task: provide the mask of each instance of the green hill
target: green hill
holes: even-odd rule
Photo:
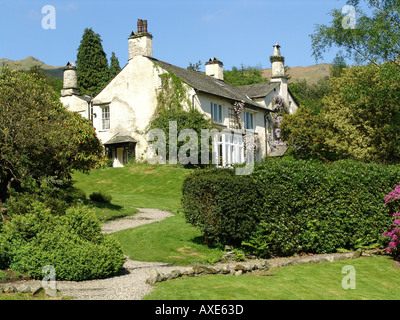
[[[0,59],[0,69],[4,67],[5,66],[7,66],[12,69],[21,68],[24,70],[27,70],[34,66],[40,66],[41,69],[46,73],[50,75],[55,78],[61,79],[62,81],[63,77],[63,67],[57,66],[51,66],[46,64],[38,59],[35,58],[31,56],[28,57],[22,60],[13,60],[5,58]]]

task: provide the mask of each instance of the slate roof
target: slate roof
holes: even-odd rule
[[[237,87],[244,93],[247,94],[250,98],[254,99],[255,98],[261,98],[266,96],[271,92],[278,87],[279,87],[279,83],[277,82],[269,82],[265,83],[261,83],[242,86]]]
[[[186,83],[192,87],[197,91],[213,95],[231,100],[232,102],[239,101],[243,101],[249,106],[260,108],[264,110],[268,110],[258,104],[254,101],[250,99],[243,90],[238,87],[235,87],[224,82],[224,81],[216,79],[203,73],[186,69],[184,69],[154,58],[148,57],[151,60],[164,69],[172,72]]]

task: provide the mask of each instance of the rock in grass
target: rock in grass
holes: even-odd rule
[[[9,293],[14,293],[18,292],[17,288],[14,285],[10,284],[6,284],[1,286],[4,293],[11,294]]]
[[[151,284],[152,284],[163,281],[163,277],[162,276],[156,269],[152,269],[150,272],[150,276],[146,281],[146,283]]]
[[[27,286],[29,285],[23,284],[17,287],[18,292],[23,293],[31,293],[32,291],[31,287]]]

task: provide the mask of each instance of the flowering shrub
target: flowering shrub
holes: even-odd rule
[[[388,247],[386,249],[387,253],[391,254],[395,259],[400,259],[400,214],[399,210],[400,198],[400,185],[398,185],[392,192],[388,193],[385,199],[385,206],[388,206],[389,210],[389,213],[393,215],[394,220],[391,225],[390,229],[382,234],[384,237],[388,237],[389,239]]]
[[[269,145],[271,149],[271,151],[275,151],[278,147],[279,145],[283,144],[283,142],[281,138],[281,132],[280,125],[283,118],[283,114],[285,113],[285,103],[282,97],[278,95],[272,99],[273,111],[275,112],[271,115],[273,127],[272,132],[269,132],[267,137]]]

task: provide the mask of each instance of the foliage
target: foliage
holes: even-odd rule
[[[18,191],[29,190],[41,184],[45,179],[47,182],[68,181],[73,170],[81,170],[85,172],[96,166],[102,154],[102,147],[90,122],[76,113],[71,113],[63,107],[51,88],[47,85],[45,80],[31,73],[26,73],[22,71],[14,71],[4,68],[0,74],[0,201],[5,201],[8,197],[12,188]]]
[[[200,71],[202,63],[200,60],[196,63],[189,62],[189,66],[186,68],[189,70],[196,71]]]
[[[400,147],[398,143],[400,136],[400,73],[398,68],[389,62],[380,66],[370,65],[344,69],[341,77],[331,78],[332,93],[323,99],[324,107],[320,114],[325,126],[325,143],[333,150],[346,156],[366,162],[371,161],[385,163],[397,163],[400,158]]]
[[[161,87],[157,95],[157,105],[155,115],[165,110],[170,111],[179,111],[190,105],[190,100],[188,99],[186,86],[182,79],[180,78],[171,71],[163,73],[161,75],[160,73]],[[159,66],[155,65],[156,69]]]
[[[109,72],[108,60],[107,59],[101,43],[102,41],[99,34],[95,33],[91,28],[85,28],[82,39],[78,48],[77,61],[76,60],[77,70],[78,86],[83,94],[94,96],[98,94],[104,87],[109,80],[110,77]]]
[[[348,28],[344,28],[342,24],[344,17],[339,9],[331,11],[332,21],[330,25],[317,25],[314,33],[311,37],[312,41],[313,54],[317,59],[322,57],[324,52],[335,46],[345,50],[347,57],[352,58],[359,62],[368,62],[378,64],[387,61],[392,61],[400,67],[399,53],[400,51],[400,3],[396,0],[363,0],[372,11],[372,15],[369,16],[361,10],[360,0],[350,0],[347,4],[355,6],[356,10],[356,25],[354,29]]]
[[[32,201],[29,213],[14,216],[11,220],[4,224],[4,231],[0,235],[0,246],[5,243],[5,251],[8,255],[0,260],[0,264],[13,270],[25,273],[36,279],[43,279],[42,268],[47,265],[51,265],[55,268],[57,280],[66,280],[77,281],[102,278],[115,274],[122,266],[124,262],[124,257],[120,246],[115,239],[102,234],[99,222],[92,211],[83,206],[70,207],[62,215],[54,215],[42,202]]]
[[[304,106],[300,106],[295,114],[284,114],[281,124],[281,132],[282,138],[288,146],[292,147],[292,152],[295,157],[302,159],[319,159],[324,161],[335,160],[340,157],[339,155],[330,151],[325,142],[326,133],[324,128],[324,124],[319,114],[315,114],[312,109]]]
[[[299,157],[315,157],[325,160],[334,160],[340,158],[351,158],[366,162],[395,163],[399,160],[400,150],[397,142],[399,138],[400,130],[399,122],[400,116],[400,74],[397,67],[391,63],[386,63],[379,66],[371,65],[337,69],[337,74],[329,79],[329,90],[325,91],[324,96],[318,96],[319,107],[306,98],[302,101],[308,101],[306,107],[301,107],[295,115],[286,115],[282,122],[282,134],[289,145],[295,146],[294,152]],[[297,83],[293,89],[297,95],[300,91],[303,97],[313,96],[307,93],[306,84]]]
[[[267,140],[271,150],[272,151],[276,150],[280,144],[283,144],[281,133],[281,124],[283,117],[286,112],[286,107],[285,103],[283,99],[279,94],[272,99],[273,111],[270,116],[272,121],[273,127],[273,132],[269,132],[268,135]]]
[[[299,105],[303,105],[309,109],[315,114],[318,114],[322,107],[323,106],[322,101],[323,97],[331,92],[329,78],[321,78],[317,83],[313,84],[309,84],[305,79],[297,80],[289,84],[289,88],[290,92],[294,97],[298,101]]]
[[[180,150],[183,145],[187,146],[187,151],[192,150],[197,150],[197,161],[194,162],[200,163],[199,158],[201,154],[201,129],[213,129],[212,121],[208,119],[199,111],[193,108],[188,108],[190,102],[187,97],[187,90],[184,82],[172,72],[168,72],[160,75],[162,85],[157,97],[157,106],[152,119],[149,124],[147,131],[154,129],[160,129],[165,133],[166,141],[166,153],[167,159],[170,159],[170,121],[176,121],[177,125],[177,134],[186,129],[190,129],[196,131],[196,141],[191,141],[189,135],[184,141],[177,141],[177,150]],[[180,140],[179,135],[175,139]]]
[[[52,87],[56,97],[60,98],[62,87],[63,89],[63,81],[60,79],[53,77],[45,72],[44,70],[40,68],[41,67],[37,65],[32,67],[31,67],[28,72],[34,75],[39,78],[46,80],[47,84]]]
[[[387,245],[386,251],[392,255],[395,259],[400,260],[400,205],[399,207],[400,201],[400,185],[399,185],[385,197],[385,206],[387,206],[389,210],[389,214],[393,215],[393,220],[389,230],[385,231],[382,235],[389,238],[388,247]]]
[[[94,192],[89,195],[90,200],[105,203],[110,203],[112,199],[112,196],[109,194],[104,192],[98,191],[100,192]]]
[[[240,68],[233,66],[231,70],[226,70],[222,73],[224,73],[224,81],[229,84],[233,86],[239,86],[260,83],[267,82],[268,80],[262,76],[261,69],[260,67],[245,66],[242,64]]]
[[[118,58],[116,57],[114,52],[112,52],[112,55],[110,59],[110,65],[109,74],[109,78],[112,79],[121,71],[121,69]]]
[[[201,170],[197,171],[185,179],[182,188],[182,210],[186,220],[200,230],[204,236],[206,244],[222,246],[226,244],[235,245],[240,245],[241,241],[249,237],[259,221],[260,217],[257,210],[260,206],[261,199],[256,191],[253,187],[251,179],[247,176],[235,176],[233,170],[217,169],[211,170]]]
[[[345,59],[339,52],[333,60],[330,71],[330,77],[339,77],[342,75],[343,71],[347,66]]]
[[[314,161],[294,160],[283,158],[256,165],[254,172],[249,176],[244,177],[234,175],[234,171],[214,172],[199,172],[187,178],[183,186],[182,206],[187,220],[201,230],[208,242],[242,244],[248,252],[264,257],[279,256],[288,256],[298,253],[331,253],[340,248],[351,250],[360,247],[383,245],[384,240],[380,233],[390,221],[382,202],[385,195],[399,182],[400,168],[396,166],[384,166],[346,160],[337,161],[329,164]]]

